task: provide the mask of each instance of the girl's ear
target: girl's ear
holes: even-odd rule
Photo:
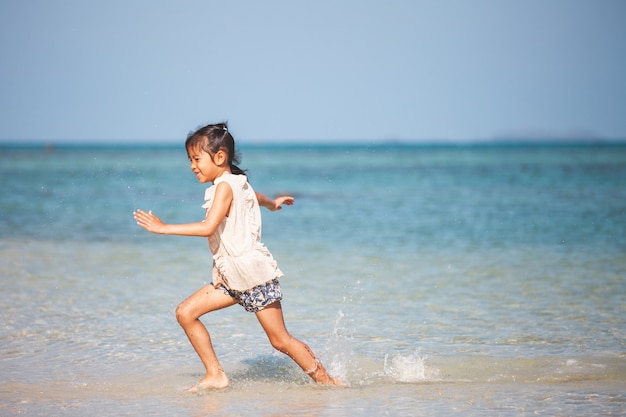
[[[213,161],[214,159],[214,163],[218,166],[221,166],[226,165],[227,161],[228,161],[228,157],[225,151],[221,150],[219,150],[214,156]]]

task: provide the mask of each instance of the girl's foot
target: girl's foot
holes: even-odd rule
[[[315,368],[311,370],[306,372],[316,383],[328,385],[333,385],[341,387],[348,387],[351,385],[338,378],[333,377],[328,374],[326,370],[321,364],[322,363],[317,362]]]
[[[226,374],[221,370],[215,375],[210,376],[206,376],[195,385],[189,388],[187,391],[192,393],[196,393],[213,390],[218,390],[226,388],[229,384],[229,380]]]
[[[347,388],[350,387],[350,383],[349,383],[338,378],[333,377],[329,375],[328,376],[327,382],[322,382],[322,384],[334,385],[335,386],[343,388]]]

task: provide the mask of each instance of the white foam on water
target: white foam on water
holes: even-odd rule
[[[421,357],[417,351],[408,355],[398,354],[390,358],[388,354],[385,355],[384,364],[384,375],[389,378],[397,382],[412,383],[433,380],[439,376],[439,370],[426,365],[426,357]]]

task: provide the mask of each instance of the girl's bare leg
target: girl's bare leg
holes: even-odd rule
[[[204,378],[200,380],[198,384],[190,389],[190,391],[196,391],[199,389],[219,389],[227,387],[229,383],[228,378],[219,363],[212,345],[211,339],[209,333],[204,325],[198,318],[209,312],[217,310],[234,305],[236,302],[233,298],[225,294],[221,290],[217,290],[211,285],[207,285],[193,294],[178,306],[176,310],[176,316],[179,323],[184,330],[188,338],[206,369],[206,374]]]
[[[290,335],[286,328],[282,312],[283,311],[279,300],[256,313],[258,320],[265,331],[273,347],[291,357],[315,382],[323,384],[344,385],[344,383],[338,379],[331,377],[323,366],[317,359],[311,349],[304,343]]]

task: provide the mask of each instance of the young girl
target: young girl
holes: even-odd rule
[[[290,205],[294,202],[292,197],[280,197],[273,201],[262,194],[254,192],[242,170],[235,165],[236,160],[234,140],[225,123],[204,126],[188,136],[185,144],[192,170],[201,183],[213,183],[205,192],[205,202],[206,215],[203,221],[184,224],[166,224],[151,212],[137,210],[134,215],[138,225],[153,233],[163,234],[206,237],[214,259],[212,278],[212,283],[198,290],[177,307],[176,317],[206,369],[206,375],[190,391],[226,388],[230,382],[217,359],[208,331],[199,318],[207,313],[240,303],[247,311],[255,313],[272,346],[290,357],[317,383],[338,385],[340,381],[330,376],[307,345],[290,335],[285,326],[280,302],[282,295],[278,278],[283,276],[271,254],[261,242],[261,215],[258,203],[272,210],[279,210],[282,204]]]

